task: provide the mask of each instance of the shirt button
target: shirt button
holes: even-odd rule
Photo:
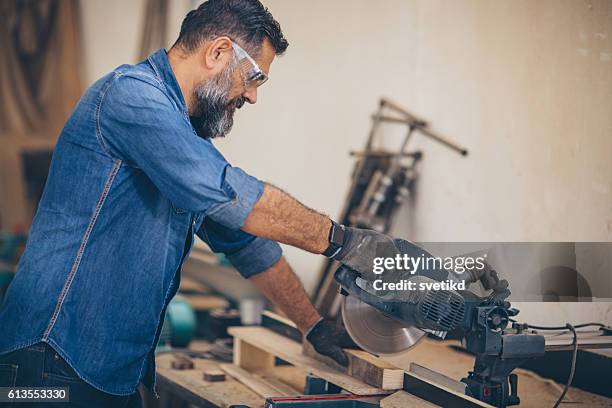
[[[59,356],[56,352],[54,355],[54,359],[57,360],[59,360],[60,357]]]

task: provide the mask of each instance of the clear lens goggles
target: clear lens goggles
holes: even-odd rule
[[[246,88],[256,88],[260,86],[268,80],[268,77],[261,69],[251,56],[242,48],[236,42],[232,41],[232,45],[239,69]]]

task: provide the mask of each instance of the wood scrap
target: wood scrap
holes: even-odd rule
[[[171,365],[172,368],[178,370],[185,370],[192,369],[194,368],[194,364],[192,359],[185,355],[178,353],[174,353],[173,356],[174,359],[172,360]]]
[[[313,358],[363,381],[366,383],[385,390],[396,390],[401,389],[403,385],[404,371],[388,362],[365,351],[350,349],[344,349],[349,362],[348,367],[343,367],[330,357],[324,356],[316,352],[310,343],[304,342],[302,346],[302,353]]]
[[[216,369],[208,369],[203,371],[203,379],[206,381],[212,382],[225,381],[225,374],[222,370]]]
[[[381,359],[365,351],[358,350],[344,349],[349,361],[347,373],[350,375],[361,379],[365,382],[385,390],[392,390],[401,389],[403,385],[404,371]]]

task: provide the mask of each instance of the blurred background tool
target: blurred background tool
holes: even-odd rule
[[[381,98],[377,112],[372,117],[372,125],[363,151],[350,152],[356,159],[349,189],[344,208],[338,220],[341,224],[355,227],[372,229],[386,234],[392,229],[398,210],[405,201],[412,198],[415,193],[418,176],[417,167],[424,155],[421,150],[408,151],[408,145],[413,135],[420,134],[463,156],[468,154],[467,149],[432,131],[426,121],[418,117],[388,98]],[[334,260],[326,260],[320,273],[319,280],[314,292],[314,304],[322,315],[332,317],[337,315],[339,304],[337,293],[338,287],[330,272],[339,266]],[[378,148],[378,140],[381,136],[381,124],[394,124],[406,127],[406,133],[397,151]]]

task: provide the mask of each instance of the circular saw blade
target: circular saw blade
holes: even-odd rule
[[[360,347],[369,352],[378,355],[395,355],[403,352],[415,345],[425,334],[425,332],[415,327],[406,327],[398,320],[384,314],[372,306],[364,302],[353,296],[346,296],[342,303],[342,316],[345,327],[351,337]]]

